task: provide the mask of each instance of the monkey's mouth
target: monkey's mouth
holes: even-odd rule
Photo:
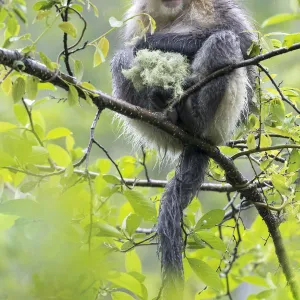
[[[166,7],[173,8],[177,7],[177,6],[181,5],[182,1],[183,0],[162,0],[162,2]]]

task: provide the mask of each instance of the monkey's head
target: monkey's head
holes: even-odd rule
[[[161,16],[171,17],[175,17],[176,16],[182,11],[190,4],[192,0],[146,0],[146,10],[150,13],[148,14],[154,15],[157,13]],[[140,1],[142,0],[137,0]]]

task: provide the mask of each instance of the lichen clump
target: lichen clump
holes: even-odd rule
[[[128,79],[131,80],[136,90],[140,90],[148,86],[157,86],[166,89],[173,89],[173,97],[178,97],[183,93],[182,84],[184,80],[190,73],[189,63],[186,57],[178,53],[164,52],[157,50],[152,50],[145,49],[137,52],[136,56],[130,69],[122,71],[124,76]]]

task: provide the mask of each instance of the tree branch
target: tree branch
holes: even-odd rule
[[[291,52],[300,49],[300,43],[297,43],[289,48],[285,47],[274,50],[264,54],[259,55],[254,57],[240,62],[235,64],[233,64],[218,70],[211,74],[201,81],[188,89],[177,99],[171,103],[171,104],[167,109],[171,110],[180,102],[186,99],[190,95],[194,92],[199,90],[212,80],[216,78],[229,73],[235,69],[252,65],[257,65],[261,62],[277,56]]]

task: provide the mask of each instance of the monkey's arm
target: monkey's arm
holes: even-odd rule
[[[167,103],[172,97],[171,91],[167,91],[160,87],[146,87],[141,90],[137,91],[134,87],[132,82],[124,77],[122,70],[130,69],[134,58],[133,51],[133,47],[126,47],[116,53],[113,58],[111,64],[112,75],[113,91],[114,96],[132,104],[154,111],[162,111],[166,107]]]
[[[189,58],[193,58],[194,56],[201,47],[206,39],[214,32],[218,29],[210,29],[199,33],[180,34],[176,33],[162,33],[146,34],[146,37],[139,40],[135,46],[135,52],[142,49],[159,50],[166,52],[176,52],[186,56]]]
[[[247,77],[244,70],[240,69],[219,77],[211,81],[203,87],[200,91],[196,91],[177,108],[179,116],[179,123],[187,130],[193,134],[198,135],[205,135],[206,130],[211,126],[216,114],[221,103],[228,103],[227,111],[220,117],[226,119],[223,125],[223,119],[218,120],[218,127],[227,126],[235,126],[237,121],[240,117],[242,104],[238,101],[245,102],[243,91],[247,90]],[[204,43],[202,47],[197,53],[192,63],[192,76],[187,79],[190,85],[200,81],[215,71],[233,63],[240,62],[243,58],[239,37],[234,33],[230,31],[219,31],[208,38]],[[233,119],[228,121],[229,116]]]

